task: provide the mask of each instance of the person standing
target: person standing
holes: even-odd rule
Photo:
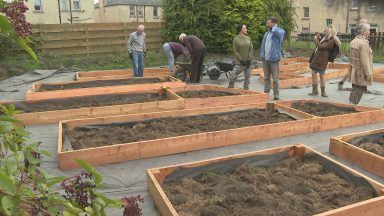
[[[187,35],[183,33],[179,35],[179,39],[187,48],[189,52],[192,57],[192,61],[190,69],[191,71],[190,82],[193,83],[199,83],[201,79],[202,73],[205,54],[206,48],[204,44],[197,36],[191,35]]]
[[[370,25],[366,23],[363,23],[358,26],[356,30],[358,35],[351,41],[350,46],[350,55],[349,59],[350,67],[350,75],[349,80],[352,84],[352,89],[350,93],[349,101],[354,104],[358,104],[360,101],[364,92],[366,92],[368,85],[372,85],[373,81],[373,75],[372,77],[373,69],[373,62],[372,51],[369,45],[368,38],[370,34]]]
[[[229,81],[229,85],[228,88],[234,88],[234,85],[237,78],[239,74],[243,71],[244,71],[245,80],[244,81],[244,89],[247,90],[249,89],[250,77],[250,64],[251,60],[253,57],[253,45],[251,39],[247,34],[247,29],[246,25],[240,24],[236,29],[238,33],[238,34],[233,40],[233,50],[235,58],[235,66],[233,70],[234,71],[231,76]]]
[[[145,56],[146,52],[145,40],[145,36],[144,29],[145,29],[144,25],[139,25],[136,31],[130,34],[127,44],[129,55],[132,60],[133,66],[134,76],[137,77],[142,77],[143,75],[144,65],[143,60]]]
[[[325,34],[324,39],[318,34],[314,36],[314,41],[317,47],[310,62],[310,67],[312,71],[312,92],[307,95],[313,96],[318,95],[318,85],[317,74],[318,72],[320,77],[321,95],[323,97],[327,97],[325,90],[325,79],[324,77],[326,69],[327,68],[330,54],[333,49],[335,45],[339,47],[341,43],[337,36],[337,32],[334,26],[330,24],[330,26],[326,28],[324,32]]]
[[[268,31],[264,34],[262,42],[260,49],[260,53],[259,55],[263,62],[264,77],[264,92],[269,93],[270,91],[271,75],[273,80],[273,88],[274,100],[279,100],[279,63],[281,59],[282,50],[281,50],[284,37],[285,37],[285,30],[277,26],[277,18],[269,17],[267,20]]]
[[[168,68],[171,73],[175,72],[174,71],[174,63],[178,56],[183,55],[186,60],[189,58],[187,52],[183,46],[182,44],[174,42],[168,42],[163,45],[163,50],[168,59]]]

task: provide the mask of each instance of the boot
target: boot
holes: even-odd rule
[[[324,97],[328,97],[328,96],[325,91],[325,86],[322,86],[321,89],[321,96]]]
[[[341,91],[343,90],[343,83],[344,85],[343,81],[340,81],[338,84],[338,90]]]
[[[317,84],[313,84],[312,87],[312,92],[307,95],[314,96],[318,95],[318,85]]]

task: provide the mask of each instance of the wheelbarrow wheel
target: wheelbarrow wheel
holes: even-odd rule
[[[220,76],[220,70],[218,68],[214,67],[208,70],[208,75],[211,80],[217,80]]]

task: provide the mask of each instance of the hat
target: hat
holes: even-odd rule
[[[179,40],[182,41],[183,40],[185,36],[188,36],[184,33],[181,33],[179,37]]]

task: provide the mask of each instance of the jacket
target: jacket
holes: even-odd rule
[[[310,64],[310,68],[313,68],[321,70],[326,70],[328,63],[330,53],[335,45],[335,41],[332,36],[331,38],[326,38],[320,42],[319,39],[315,39],[314,41],[317,47],[317,50],[316,50],[313,58]]]
[[[349,59],[350,67],[350,75],[349,80],[352,84],[360,86],[365,86],[372,85],[373,81],[373,75],[372,77],[373,67],[373,63],[372,51],[369,46],[369,42],[362,35],[358,35],[351,41],[350,46],[350,55]]]
[[[204,44],[197,36],[191,35],[187,35],[184,39],[184,43],[185,45],[188,49],[191,56],[193,56],[194,55],[196,51],[202,50],[206,48]]]
[[[271,53],[269,61],[275,62],[281,60],[281,52],[282,45],[285,35],[286,34],[284,29],[280,28],[281,27],[274,26],[271,30],[266,32],[263,37],[262,43],[260,49],[259,56],[264,62],[265,58],[265,49],[266,39],[269,31],[270,33],[271,31],[272,35]]]

